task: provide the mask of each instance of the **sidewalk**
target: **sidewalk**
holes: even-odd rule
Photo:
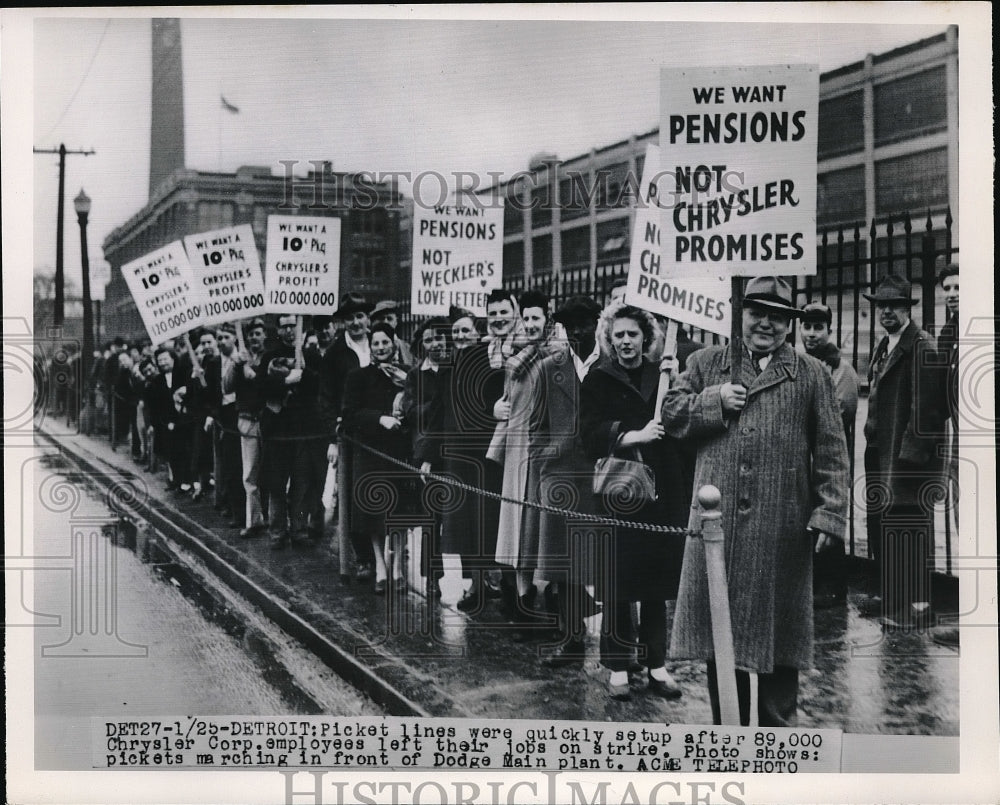
[[[490,718],[532,718],[708,724],[711,720],[703,663],[677,661],[668,666],[685,692],[680,700],[667,702],[637,690],[631,702],[611,701],[606,692],[607,673],[598,663],[599,615],[589,619],[588,656],[584,666],[551,671],[539,665],[542,643],[516,643],[490,600],[471,618],[453,607],[459,591],[453,580],[446,579],[444,604],[429,605],[415,591],[376,597],[369,582],[360,585],[340,578],[335,521],[318,547],[273,552],[265,539],[242,540],[211,506],[211,494],[198,503],[169,494],[163,474],[152,476],[139,467],[123,450],[112,451],[106,441],[79,435],[48,435],[44,427],[37,438],[41,445],[57,445],[71,461],[96,476],[131,477],[141,493],[133,508],[163,535],[193,553],[223,581],[311,651],[316,656],[394,714]],[[800,675],[800,725],[848,732],[957,736],[959,731],[958,650],[936,645],[925,631],[884,634],[878,623],[859,617],[856,602],[865,582],[854,579],[846,606],[816,611],[816,668]]]

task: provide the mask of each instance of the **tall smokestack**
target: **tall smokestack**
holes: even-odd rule
[[[151,138],[149,193],[151,198],[158,186],[175,170],[184,166],[184,118],[181,35],[179,18],[152,18],[152,71]]]

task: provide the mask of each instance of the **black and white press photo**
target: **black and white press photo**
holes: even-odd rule
[[[998,793],[993,258],[990,220],[992,16],[988,4],[869,4],[863,7],[776,3],[743,6],[293,7],[61,9],[2,12],[5,548],[8,792],[14,802],[595,802],[994,801]]]

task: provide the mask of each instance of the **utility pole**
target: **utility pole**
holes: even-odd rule
[[[55,279],[55,293],[53,325],[58,328],[64,324],[64,274],[63,251],[63,217],[65,174],[65,159],[67,154],[82,155],[86,156],[95,154],[95,150],[67,150],[63,143],[56,149],[42,149],[37,147],[33,147],[33,153],[59,155],[59,177],[58,194],[56,260]]]

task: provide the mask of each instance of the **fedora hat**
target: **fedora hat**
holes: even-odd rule
[[[554,320],[565,325],[576,322],[597,321],[602,309],[590,296],[577,295],[566,300],[553,315]]]
[[[792,293],[790,285],[780,277],[772,276],[764,276],[751,278],[746,286],[744,294],[743,305],[761,308],[784,313],[790,317],[796,317],[802,313],[792,302]]]
[[[399,312],[400,308],[399,304],[392,300],[381,300],[375,305],[370,314],[372,319],[382,313],[389,312]]]
[[[863,294],[864,297],[874,304],[900,303],[909,305],[913,305],[916,301],[911,295],[911,283],[900,276],[889,274],[878,285],[874,294]]]
[[[369,313],[371,307],[360,293],[354,292],[350,292],[343,297],[340,307],[336,311],[334,315],[338,318],[343,318],[350,316],[358,312]]]

